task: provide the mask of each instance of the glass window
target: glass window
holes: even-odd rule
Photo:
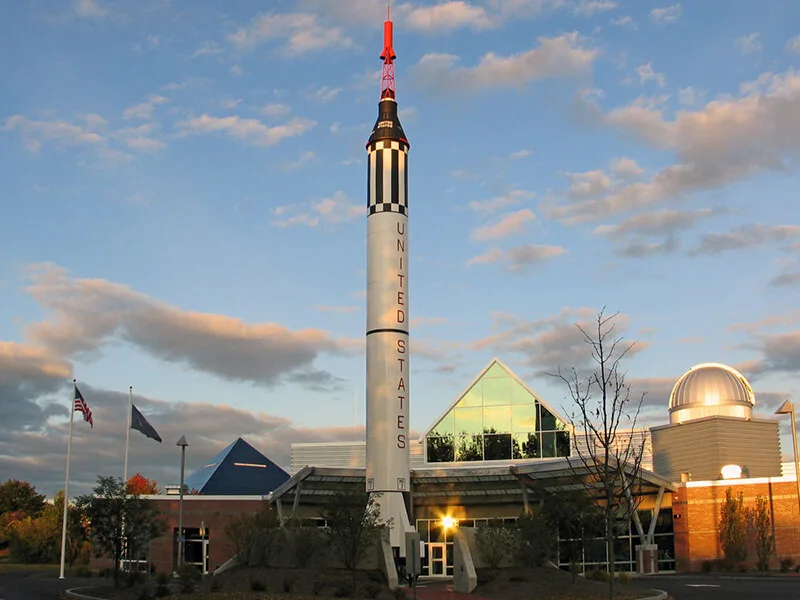
[[[555,416],[548,410],[543,406],[539,404],[541,412],[540,423],[540,429],[543,431],[550,431],[558,429],[557,424],[557,420]]]
[[[511,406],[496,406],[494,407],[485,407],[483,410],[483,433],[509,433],[512,431],[511,426]]]
[[[454,424],[454,415],[452,409],[448,414],[443,417],[430,432],[430,435],[438,436],[447,435],[452,435],[455,433]]]
[[[501,378],[510,379],[508,372],[501,366],[497,363],[493,363],[492,365],[481,378],[483,380],[487,378]]]
[[[555,433],[556,437],[556,456],[561,457],[569,457],[571,453],[570,442],[570,437],[569,432],[565,431],[559,431]]]
[[[536,430],[537,414],[536,405],[532,403],[525,405],[512,406],[512,431],[516,433],[519,432],[532,432]]]
[[[455,432],[458,434],[477,434],[482,433],[482,408],[454,408],[455,418]]]
[[[539,438],[537,434],[533,433],[526,434],[517,434],[513,435],[513,448],[512,450],[514,459],[537,458],[541,456],[539,444]]]
[[[511,444],[511,434],[492,434],[484,436],[484,452],[485,460],[506,460],[510,459],[512,455]]]
[[[556,456],[555,432],[549,431],[551,432],[542,432],[542,458],[551,458]]]
[[[428,462],[451,462],[455,460],[455,452],[453,436],[441,437],[428,436],[427,441],[427,458]]]
[[[458,436],[457,441],[456,461],[483,461],[483,435],[472,435],[470,436]]]
[[[516,380],[512,380],[512,403],[520,405],[529,404],[534,404],[536,401],[535,397],[531,394],[520,384]]]
[[[456,406],[459,407],[473,407],[482,405],[482,401],[481,382],[479,381],[469,389],[463,396]]]
[[[508,378],[501,379],[496,378],[494,379],[486,379],[482,380],[483,392],[483,406],[489,406],[506,405],[511,403],[511,386]]]

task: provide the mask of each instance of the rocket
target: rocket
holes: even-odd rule
[[[405,532],[414,531],[410,524],[407,505],[410,489],[410,427],[409,416],[410,382],[408,247],[408,187],[407,154],[410,146],[398,117],[394,72],[393,25],[388,11],[384,26],[384,46],[379,58],[383,63],[378,117],[367,144],[367,312],[366,335],[366,487],[368,493],[377,495],[382,520],[393,519],[390,534],[391,546],[400,549],[400,556],[405,556]]]

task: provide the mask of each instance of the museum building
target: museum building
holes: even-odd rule
[[[743,492],[746,506],[753,503],[757,494],[770,498],[776,537],[776,561],[787,556],[800,561],[800,515],[794,473],[782,474],[778,420],[754,418],[755,394],[743,375],[726,365],[707,363],[693,367],[676,382],[669,400],[669,425],[624,432],[645,447],[640,473],[630,467],[628,475],[641,477],[631,502],[637,506],[629,523],[621,523],[612,558],[607,555],[603,539],[590,539],[584,543],[581,570],[607,569],[610,559],[620,571],[697,571],[702,561],[721,557],[716,528],[727,487]],[[557,491],[575,488],[588,473],[578,455],[588,442],[571,430],[566,419],[499,360],[493,359],[411,446],[411,483],[409,512],[424,543],[423,575],[444,578],[453,575],[455,531],[474,527],[493,519],[514,520],[527,510],[535,510],[537,490]],[[184,499],[185,560],[211,573],[233,556],[234,550],[224,531],[226,522],[240,514],[270,508],[278,519],[298,519],[308,524],[325,525],[321,515],[340,493],[365,491],[365,442],[293,443],[288,474],[240,438],[187,480],[194,489]],[[177,558],[177,487],[173,486],[165,495],[151,497],[168,517],[173,535],[153,542],[152,559],[160,570]],[[568,561],[559,547],[558,565],[567,569]]]

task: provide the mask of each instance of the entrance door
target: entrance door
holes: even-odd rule
[[[428,543],[428,572],[430,577],[446,577],[446,543]]]

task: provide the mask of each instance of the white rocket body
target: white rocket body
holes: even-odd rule
[[[410,488],[410,425],[409,416],[410,382],[408,253],[408,189],[407,156],[409,145],[398,119],[396,101],[391,98],[380,100],[379,117],[368,144],[367,287],[366,376],[366,486],[368,492],[377,494],[383,520],[392,520],[390,538],[392,547],[399,547],[401,556],[405,555],[405,533],[412,530],[405,501]]]

